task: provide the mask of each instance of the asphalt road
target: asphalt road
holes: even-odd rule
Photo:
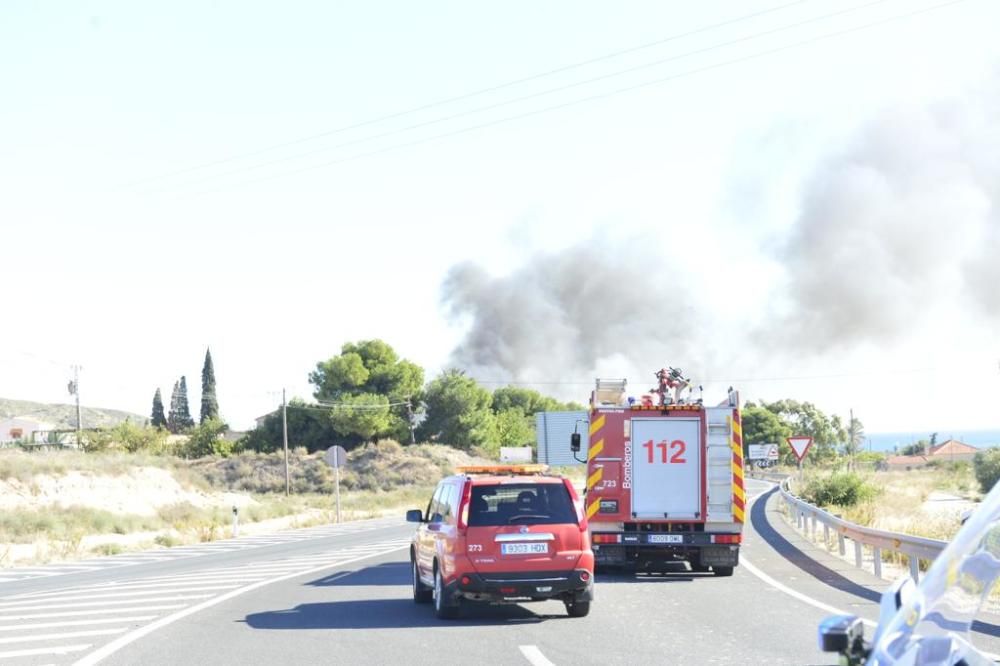
[[[602,664],[834,664],[836,660],[816,649],[816,626],[832,610],[846,610],[875,620],[878,589],[885,585],[845,564],[819,556],[770,514],[766,498],[754,504],[743,550],[744,563],[731,578],[680,572],[654,576],[598,575],[596,599],[588,618],[570,619],[559,602],[467,608],[459,621],[437,621],[429,606],[417,606],[411,601],[406,544],[413,528],[400,520],[363,522],[289,533],[250,546],[235,540],[164,561],[142,560],[119,566],[105,564],[90,570],[44,575],[44,569],[20,580],[0,582],[0,664],[22,666],[49,664],[393,664],[458,663],[559,665]],[[995,645],[1000,627],[986,625],[983,639]],[[767,484],[749,481],[751,496],[767,490]]]

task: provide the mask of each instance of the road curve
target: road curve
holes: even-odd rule
[[[654,576],[598,575],[596,600],[588,618],[568,619],[560,602],[466,609],[459,621],[436,621],[429,607],[411,602],[406,544],[413,528],[398,520],[354,522],[352,530],[298,530],[268,544],[210,552],[186,557],[0,583],[0,664],[22,666],[50,664],[310,664],[314,663],[421,664],[456,659],[466,663],[555,665],[676,663],[681,664],[834,664],[836,660],[816,649],[816,624],[834,608],[875,618],[879,582],[807,549],[788,528],[775,520],[766,497],[753,505],[743,553],[746,563],[730,578],[682,572]],[[749,480],[751,496],[768,492],[770,484]]]

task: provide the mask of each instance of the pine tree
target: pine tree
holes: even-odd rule
[[[190,412],[188,397],[186,380],[186,376],[182,376],[179,383],[177,417],[177,424],[180,431],[183,431],[194,426],[194,421]]]
[[[201,400],[200,423],[204,423],[207,419],[219,419],[219,410],[216,392],[216,382],[213,363],[210,351],[211,350],[207,348],[202,373],[202,391]]]
[[[181,429],[179,419],[180,382],[176,381],[173,387],[170,402],[170,407],[167,419],[167,427],[170,432],[175,434],[179,432]]]
[[[167,420],[164,413],[164,408],[160,389],[157,387],[153,400],[151,419],[151,425],[155,428],[163,428],[167,427]]]

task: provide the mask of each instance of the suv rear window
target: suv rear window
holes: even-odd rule
[[[561,483],[524,483],[517,484],[474,485],[472,489],[469,516],[469,526],[496,526],[512,524],[544,524],[577,523],[577,517],[566,487]]]

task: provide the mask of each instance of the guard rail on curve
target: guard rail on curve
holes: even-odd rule
[[[814,537],[818,522],[824,528],[824,544],[829,544],[831,531],[836,534],[839,554],[846,555],[846,540],[853,541],[855,566],[864,569],[864,557],[863,548],[867,546],[872,551],[873,573],[881,578],[883,550],[907,555],[911,577],[917,582],[919,575],[919,560],[933,561],[949,543],[944,541],[891,532],[860,526],[837,517],[793,495],[788,486],[789,479],[785,478],[779,485],[781,497],[785,503],[789,516],[794,516],[796,528]]]

